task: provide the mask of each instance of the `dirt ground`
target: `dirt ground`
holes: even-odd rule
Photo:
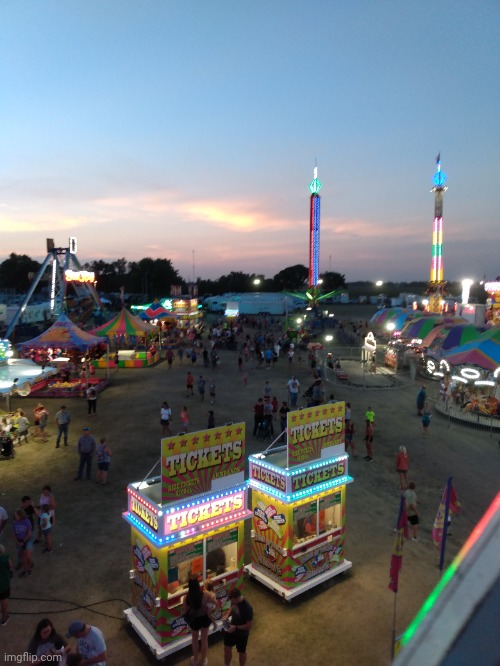
[[[352,569],[287,604],[256,581],[247,581],[245,592],[256,613],[248,649],[248,664],[294,666],[307,663],[370,666],[389,663],[394,595],[387,587],[394,526],[399,504],[399,484],[394,462],[399,444],[406,444],[410,459],[410,477],[416,481],[421,513],[421,543],[406,543],[397,604],[397,632],[404,630],[438,580],[437,555],[431,539],[432,524],[447,477],[452,474],[463,512],[454,521],[446,558],[451,562],[498,490],[500,474],[499,436],[452,424],[435,413],[426,440],[414,405],[418,384],[406,384],[394,390],[332,386],[335,397],[352,402],[360,459],[350,461],[349,471],[355,481],[347,487],[346,556],[353,564]],[[189,365],[176,362],[170,372],[165,361],[149,369],[121,369],[111,376],[111,386],[98,397],[97,417],[87,418],[85,399],[66,400],[72,418],[69,447],[55,450],[55,426],[51,424],[49,443],[34,440],[18,449],[16,460],[0,460],[0,502],[11,514],[25,493],[37,500],[42,485],[50,483],[58,503],[53,553],[43,555],[41,545],[35,545],[32,578],[13,578],[9,625],[0,629],[2,655],[20,655],[25,649],[39,619],[49,616],[62,633],[73,619],[81,619],[102,628],[107,642],[110,666],[155,664],[156,658],[124,621],[122,611],[130,605],[129,528],[121,516],[126,507],[126,485],[143,478],[160,458],[159,410],[162,400],[168,400],[175,416],[174,430],[179,424],[179,410],[188,404],[193,430],[206,428],[208,404],[185,396],[184,379]],[[252,438],[252,407],[268,377],[279,401],[287,398],[286,384],[292,369],[283,358],[271,371],[250,369],[248,387],[243,387],[235,352],[221,352],[221,365],[213,372],[197,367],[193,371],[217,382],[216,423],[247,421],[247,453],[256,453],[263,445]],[[113,453],[110,483],[106,488],[87,481],[73,482],[78,459],[75,445],[84,425],[91,425],[95,437],[107,436]],[[376,411],[375,462],[366,463],[362,444],[363,417],[368,404]],[[223,664],[221,637],[210,640],[209,664]],[[304,388],[310,383],[311,373],[305,360],[292,366]],[[37,399],[15,397],[11,404],[31,414]],[[190,651],[184,650],[167,658],[167,664],[189,664]],[[13,557],[15,553],[10,526],[2,540]],[[51,422],[62,401],[46,400]],[[359,372],[359,364],[352,362],[349,372]]]

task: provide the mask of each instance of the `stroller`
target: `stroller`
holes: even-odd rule
[[[0,456],[6,458],[14,459],[15,455],[14,444],[12,439],[8,433],[2,433],[0,436]]]

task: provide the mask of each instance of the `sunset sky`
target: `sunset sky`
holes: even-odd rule
[[[78,238],[78,260],[159,257],[170,259],[183,278],[215,278],[234,270],[271,276],[289,265],[308,262],[308,188],[317,159],[322,198],[320,269],[344,273],[347,280],[426,280],[429,276],[433,214],[432,176],[439,151],[449,188],[444,201],[444,279],[495,277],[500,273],[499,245],[500,177],[500,5],[497,0],[422,2],[342,0],[240,0],[2,0],[0,12],[0,262],[12,252],[43,260],[48,236],[64,247],[70,235]]]

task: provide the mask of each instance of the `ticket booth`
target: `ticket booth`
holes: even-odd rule
[[[162,474],[158,476],[128,485],[128,510],[122,515],[131,527],[130,555],[131,561],[130,574],[133,606],[125,611],[126,618],[159,659],[191,644],[189,628],[182,614],[182,599],[187,592],[189,576],[196,575],[202,581],[211,580],[219,603],[218,616],[229,606],[228,593],[232,587],[242,585],[244,557],[244,521],[252,515],[247,504],[247,484],[244,479],[245,443],[245,424],[241,423],[162,439]]]
[[[249,457],[249,482],[252,489],[252,562],[245,567],[248,574],[288,600],[352,567],[352,563],[344,555],[346,486],[354,480],[348,474],[348,458],[344,445],[345,417],[345,403],[339,402],[295,411],[288,413],[286,446]]]

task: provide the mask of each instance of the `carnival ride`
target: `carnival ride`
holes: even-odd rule
[[[50,284],[50,315],[55,318],[64,312],[68,285],[71,284],[78,299],[89,299],[97,309],[102,310],[102,304],[95,288],[95,274],[88,271],[83,271],[76,255],[77,249],[77,241],[76,237],[70,237],[68,247],[55,247],[53,239],[47,239],[47,255],[18,310],[8,326],[5,337],[9,338],[20,320],[27,306],[49,267],[51,271]]]

